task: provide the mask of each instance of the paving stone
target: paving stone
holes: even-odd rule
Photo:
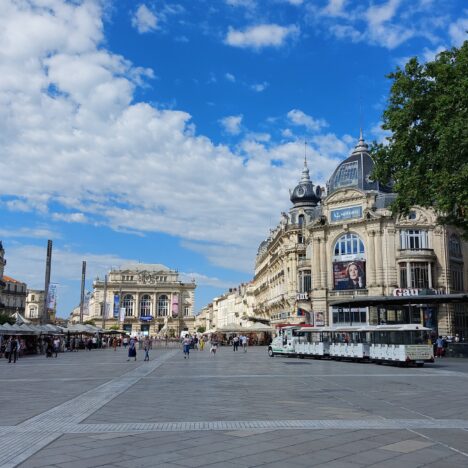
[[[246,355],[233,353],[230,349],[221,348],[215,362],[205,353],[192,353],[190,362],[182,360],[178,350],[173,356],[158,350],[155,361],[148,363],[126,363],[125,352],[68,353],[51,362],[41,358],[24,359],[17,367],[4,367],[0,361],[2,377],[17,383],[13,388],[0,389],[0,420],[7,423],[0,427],[0,465],[33,467],[47,459],[58,466],[155,466],[154,455],[159,457],[158,464],[177,466],[231,466],[237,462],[237,466],[327,466],[349,466],[371,465],[420,466],[450,459],[455,467],[467,458],[461,455],[468,443],[468,397],[465,390],[468,376],[468,362],[448,359],[423,369],[368,365],[364,366],[342,362],[268,358],[265,349],[252,347]],[[12,415],[9,402],[20,399],[23,404]],[[62,463],[60,456],[73,458]],[[35,393],[23,390],[35,387]]]

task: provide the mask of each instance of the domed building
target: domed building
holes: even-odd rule
[[[434,329],[434,333],[453,334],[458,333],[468,338],[468,324],[466,310],[467,272],[464,260],[468,255],[468,246],[455,227],[438,225],[435,212],[427,208],[414,207],[407,216],[393,215],[389,207],[396,197],[391,186],[383,185],[372,179],[374,163],[361,132],[359,140],[351,154],[337,166],[327,184],[327,191],[312,184],[306,160],[299,183],[290,193],[291,207],[288,214],[283,213],[279,224],[261,245],[256,258],[254,284],[255,306],[258,312],[270,315],[272,324],[289,323],[308,323],[316,325],[359,325],[389,323],[419,323]]]

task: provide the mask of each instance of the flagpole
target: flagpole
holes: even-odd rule
[[[83,261],[82,264],[81,286],[80,310],[80,319],[79,324],[83,324],[84,303],[85,286],[86,268],[86,261]]]

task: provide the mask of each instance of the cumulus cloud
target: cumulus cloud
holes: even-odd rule
[[[220,122],[224,129],[228,134],[234,135],[238,135],[241,131],[241,125],[243,117],[242,115],[238,115],[234,116],[228,116],[221,119]]]
[[[266,135],[248,134],[234,151],[198,133],[190,115],[182,110],[161,109],[146,102],[134,102],[135,89],[152,76],[151,70],[140,69],[121,56],[107,51],[103,30],[101,2],[64,2],[49,0],[21,3],[11,0],[0,2],[0,110],[0,173],[2,177],[0,196],[9,210],[29,211],[71,222],[98,223],[119,231],[140,233],[160,232],[179,237],[217,264],[250,272],[257,245],[267,231],[270,221],[289,206],[288,189],[295,184],[300,174],[304,145],[298,141],[276,144]],[[315,177],[326,178],[336,163],[335,154],[321,152],[318,140],[310,150],[320,163]],[[321,128],[324,122],[300,113],[294,113],[295,123],[312,129]],[[225,128],[235,132],[241,129],[242,117],[233,115]],[[272,167],[272,161],[281,161],[281,166]]]
[[[449,25],[449,32],[451,40],[453,45],[457,47],[461,45],[464,41],[468,39],[467,33],[468,29],[468,18],[461,18]],[[468,13],[468,10],[465,10],[465,17]]]
[[[308,130],[313,131],[317,131],[324,127],[328,125],[323,119],[316,119],[306,114],[302,111],[297,109],[293,109],[288,112],[287,116],[291,123],[300,126],[305,126]]]
[[[448,16],[439,9],[435,9],[435,4],[431,1],[424,0],[406,3],[403,8],[403,0],[388,0],[380,2],[375,2],[371,0],[360,1],[342,0],[330,0],[322,7],[313,2],[307,5],[308,21],[316,27],[317,31],[321,32],[325,29],[338,39],[356,42],[365,42],[392,50],[415,37],[423,37],[432,43],[440,43],[440,37],[448,27],[447,20]]]
[[[145,4],[141,4],[134,13],[132,17],[132,26],[136,28],[140,34],[150,32],[156,30],[158,21],[156,16]]]
[[[299,33],[299,29],[296,25],[282,26],[275,24],[261,24],[249,27],[242,31],[234,29],[230,27],[226,36],[225,43],[234,47],[260,49],[266,47],[281,47],[289,37],[296,37]]]
[[[236,82],[236,78],[233,74],[229,73],[225,73],[225,77],[227,81],[234,82]]]

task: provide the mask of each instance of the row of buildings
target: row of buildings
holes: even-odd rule
[[[41,316],[44,309],[44,290],[38,290],[28,289],[26,283],[13,278],[4,274],[5,266],[7,262],[5,256],[5,252],[2,241],[0,241],[0,312],[9,315],[20,314],[27,319],[33,322],[39,322]],[[50,318],[53,319],[55,310]]]
[[[383,185],[372,179],[373,162],[361,133],[359,141],[351,155],[337,166],[325,188],[313,186],[306,160],[298,185],[290,193],[291,207],[288,213],[282,213],[280,222],[265,241],[260,244],[255,261],[255,273],[251,282],[216,298],[202,310],[196,322],[207,329],[238,328],[249,329],[253,324],[268,323],[273,327],[282,324],[342,325],[416,323],[428,326],[438,333],[468,337],[468,295],[467,274],[468,244],[456,227],[438,225],[435,210],[415,207],[406,215],[394,215],[389,208],[396,196],[390,186]]]

